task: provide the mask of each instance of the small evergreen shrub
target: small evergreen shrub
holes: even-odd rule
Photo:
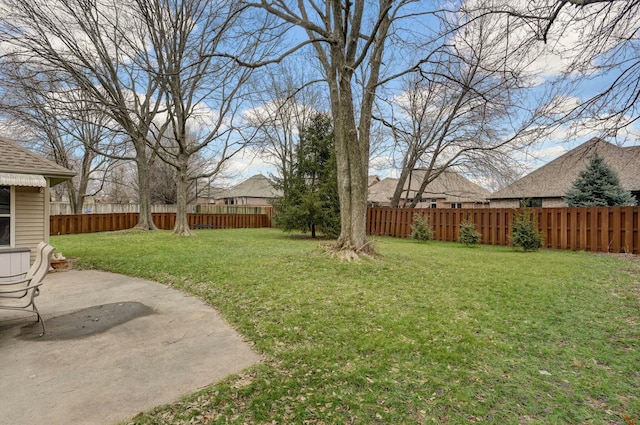
[[[522,248],[523,251],[536,251],[543,245],[543,237],[542,233],[538,231],[538,225],[537,221],[533,216],[533,211],[527,208],[524,208],[520,211],[516,211],[512,223],[512,242],[514,246]]]
[[[460,232],[459,242],[467,246],[475,245],[479,243],[482,235],[477,231],[474,223],[470,221],[465,221],[461,223]]]
[[[433,231],[430,225],[428,217],[418,214],[414,214],[413,218],[414,224],[410,225],[412,230],[410,237],[415,240],[426,241],[433,239]]]

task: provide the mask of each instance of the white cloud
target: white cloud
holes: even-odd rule
[[[256,174],[262,174],[268,176],[276,173],[276,168],[266,159],[260,156],[257,150],[246,148],[241,152],[226,161],[223,174],[216,182],[217,185],[225,186],[229,187],[237,184]]]
[[[304,126],[309,120],[311,116],[319,111],[307,105],[296,102],[292,99],[275,99],[258,106],[244,110],[242,116],[244,121],[253,126],[267,125],[296,134],[299,126]]]
[[[389,156],[381,155],[383,156],[377,156],[370,159],[369,166],[372,169],[377,170],[382,169],[391,168],[393,163],[393,159]]]
[[[123,64],[130,63],[135,52],[145,50],[148,43],[140,36],[142,24],[129,2],[96,1],[91,11],[82,10],[80,4],[58,0],[39,1],[35,0],[23,0],[25,7],[15,7],[10,0],[1,0],[0,9],[5,25],[15,25],[12,29],[16,35],[13,41],[4,40],[0,47],[1,52],[24,52],[33,62],[34,58],[30,53],[32,47],[35,51],[54,52],[62,57],[68,57],[70,61],[77,62],[78,51],[85,58],[100,63],[99,56],[93,38],[97,35],[110,60]],[[88,15],[94,16],[96,28],[86,22]],[[93,35],[85,29],[90,27]],[[36,15],[41,14],[43,19]],[[25,44],[30,46],[25,49]]]
[[[528,156],[534,159],[538,160],[542,160],[546,162],[554,159],[562,155],[568,151],[564,146],[560,145],[554,145],[552,146],[543,147],[539,149],[535,149],[528,152]]]
[[[221,132],[228,128],[228,124],[224,118],[221,118],[219,112],[216,110],[203,103],[199,103],[193,107],[193,111],[188,122],[188,130],[192,132],[199,133],[203,132],[208,133],[217,127],[221,126]]]
[[[549,17],[557,7],[557,1],[532,2],[527,0],[468,0],[462,6],[478,16],[490,9],[511,12],[500,14],[490,14],[464,27],[456,40],[477,38],[481,27],[485,23],[491,30],[487,37],[498,61],[506,50],[511,53],[509,59],[505,64],[525,71],[532,79],[532,83],[539,84],[550,78],[566,74],[579,73],[590,73],[594,71],[593,63],[594,55],[605,53],[616,46],[618,42],[626,40],[633,36],[640,24],[640,16],[629,15],[630,22],[623,22],[617,25],[613,24],[623,8],[627,7],[626,2],[609,2],[605,5],[591,5],[583,7],[564,6],[548,31],[546,43],[539,39],[549,20],[524,19],[513,15]],[[610,24],[613,29],[610,37],[597,38],[599,29]]]

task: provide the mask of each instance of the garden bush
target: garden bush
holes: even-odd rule
[[[482,235],[477,231],[474,223],[470,221],[465,221],[461,223],[460,232],[459,242],[467,246],[475,245],[479,243]]]
[[[514,246],[522,248],[523,251],[536,251],[543,245],[543,236],[539,230],[537,221],[533,216],[533,211],[527,208],[523,208],[522,210],[515,212],[512,224],[512,242]]]
[[[433,231],[430,225],[429,219],[427,216],[423,216],[419,214],[414,214],[413,218],[414,224],[410,225],[412,230],[410,237],[415,240],[426,241],[433,239]]]

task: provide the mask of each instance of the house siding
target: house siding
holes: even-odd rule
[[[233,198],[225,198],[225,203],[223,204],[230,205],[265,206],[271,205],[273,198],[269,198],[247,197],[237,197]]]
[[[521,199],[490,199],[490,208],[519,208]],[[541,198],[543,208],[560,208],[568,206],[564,199],[555,197],[548,198]]]
[[[16,187],[15,193],[16,198],[15,207],[15,247],[28,248],[32,251],[30,257],[31,263],[35,258],[35,251],[38,243],[44,240],[48,240],[45,224],[45,193],[40,193],[39,189],[34,187]]]
[[[490,202],[490,207],[493,208],[518,208],[519,204],[519,200],[515,199],[501,199],[497,200],[491,199]]]
[[[568,205],[564,199],[562,198],[544,198],[542,201],[542,207],[547,208],[554,208],[567,207]]]

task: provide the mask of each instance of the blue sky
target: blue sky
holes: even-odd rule
[[[545,84],[556,79],[566,71],[575,58],[588,48],[585,44],[585,32],[590,28],[583,23],[576,23],[571,20],[575,11],[571,11],[561,15],[549,34],[549,42],[545,44],[541,42],[537,44],[536,59],[531,61],[528,70],[536,81],[536,88],[532,90],[532,95],[536,95],[549,88]],[[608,141],[625,145],[638,144],[640,132],[640,125],[636,123],[620,129],[614,138],[604,134],[609,130],[607,122],[599,122],[586,116],[559,127],[552,133],[522,154],[520,165],[523,173],[529,172],[593,137],[602,136]],[[256,156],[254,152],[248,151],[234,158],[229,164],[234,176],[232,183],[258,173],[267,175],[274,170],[264,159]],[[601,92],[617,75],[615,69],[596,78],[586,79],[565,94],[567,105],[575,105]],[[394,176],[394,170],[388,169],[371,169],[371,173],[381,177]],[[528,2],[520,0],[508,2],[511,7],[519,3],[526,8]],[[585,72],[589,77],[595,75],[596,69]],[[512,33],[513,38],[519,36],[526,37],[531,35]],[[568,72],[569,76],[575,77],[579,74]],[[374,156],[372,163],[377,162]],[[607,58],[599,60],[606,62]],[[424,23],[423,28],[429,26]],[[495,42],[502,43],[502,39]]]

